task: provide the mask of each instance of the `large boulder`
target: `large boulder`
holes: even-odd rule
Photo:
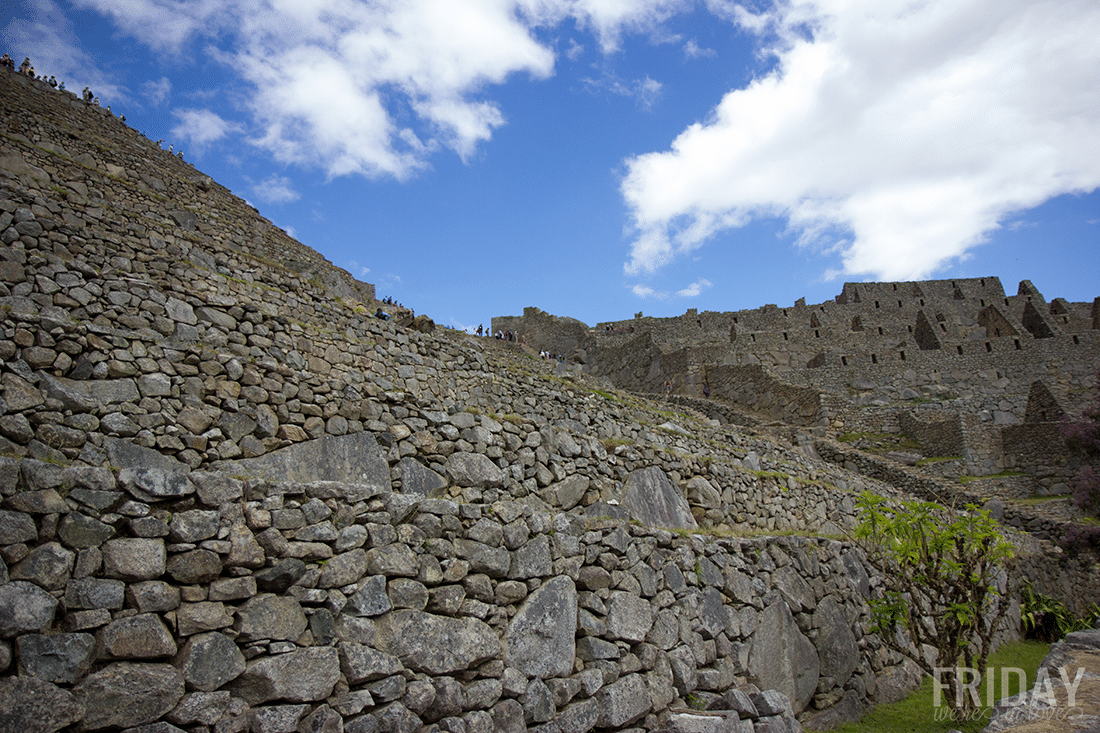
[[[500,653],[500,641],[495,631],[482,621],[471,617],[454,618],[439,616],[411,609],[399,609],[375,619],[376,647],[399,658],[405,666],[415,671],[434,675],[449,674],[465,670]]]
[[[71,693],[49,682],[31,677],[10,677],[0,677],[0,730],[24,733],[53,733],[81,719],[84,715],[84,705]]]
[[[73,689],[73,693],[86,709],[82,725],[85,730],[96,730],[113,726],[124,728],[139,726],[159,719],[172,710],[184,695],[185,685],[183,677],[176,668],[168,664],[142,664],[119,662],[90,675]]]
[[[820,662],[816,648],[800,631],[786,603],[778,599],[761,612],[758,624],[750,639],[748,679],[762,689],[779,691],[788,697],[796,714],[804,709],[812,698],[817,686],[820,669]]]
[[[311,647],[298,649],[288,653],[254,659],[248,663],[245,671],[230,684],[235,696],[254,706],[272,700],[279,699],[297,703],[321,700],[329,696],[341,676],[337,650],[333,647]]]
[[[632,471],[628,476],[623,487],[620,502],[632,518],[647,526],[675,529],[696,529],[697,525],[683,493],[671,483],[660,467],[652,466],[647,468]]]
[[[224,467],[228,474],[262,477],[275,481],[306,483],[317,481],[343,482],[354,495],[348,497],[349,502],[391,491],[390,469],[384,454],[370,432],[361,431],[341,436],[328,436],[295,444],[259,457],[234,461]]]
[[[484,454],[467,452],[457,452],[448,457],[446,468],[447,473],[454,485],[461,487],[472,487],[487,488],[498,487],[503,484],[504,475],[500,468]]]
[[[544,679],[566,677],[571,675],[575,653],[575,638],[577,622],[577,592],[573,581],[568,576],[557,576],[543,584],[528,597],[511,621],[505,636],[504,662],[507,666],[515,668],[527,675]]]
[[[858,665],[860,657],[858,645],[840,607],[831,596],[826,596],[817,606],[814,616],[814,626],[819,629],[817,637],[817,648],[822,672],[834,679],[838,687],[843,687]]]

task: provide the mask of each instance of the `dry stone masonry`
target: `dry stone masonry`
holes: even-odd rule
[[[789,432],[758,433],[740,403],[692,399],[660,405],[529,355],[519,346],[434,328],[427,318],[374,319],[374,291],[287,236],[230,193],[98,107],[22,75],[0,71],[0,647],[0,730],[165,733],[581,732],[591,730],[796,731],[856,718],[872,703],[897,699],[916,682],[914,671],[872,635],[867,603],[879,585],[842,534],[855,521],[854,496],[866,487],[898,498],[938,487],[852,457],[797,419]],[[1096,575],[1053,563],[1050,544],[1030,539],[1024,573],[1065,597],[1097,597]],[[816,405],[807,386],[783,387],[799,415]],[[953,427],[930,426],[928,441],[957,441]],[[1036,415],[1062,404],[1040,390],[1033,401]],[[1050,320],[1041,308],[1027,317],[1035,329]]]

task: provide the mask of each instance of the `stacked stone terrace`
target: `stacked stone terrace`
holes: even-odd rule
[[[714,397],[785,423],[825,428],[838,433],[904,433],[921,443],[925,455],[962,458],[965,473],[980,476],[1020,470],[1032,476],[1036,493],[1065,494],[1076,464],[1059,446],[1056,419],[1081,411],[1095,386],[1100,355],[1100,298],[1090,303],[1070,303],[1058,297],[1049,303],[1029,281],[1021,282],[1016,295],[1006,296],[997,277],[892,283],[847,283],[834,301],[810,306],[801,300],[789,309],[768,305],[758,309],[726,313],[688,311],[684,316],[660,319],[636,315],[633,320],[602,323],[590,329],[576,320],[551,317],[535,308],[526,309],[523,317],[494,318],[493,327],[523,334],[531,347],[566,353],[587,372],[608,377],[619,387],[657,393],[668,379],[678,395],[701,396],[704,381]],[[1048,407],[1039,410],[1035,398]]]
[[[878,585],[851,546],[835,538],[854,520],[854,494],[865,488],[902,497],[890,484],[817,459],[814,448],[766,438],[682,406],[658,405],[555,367],[506,344],[411,323],[373,320],[373,290],[294,241],[222,188],[100,109],[24,76],[0,74],[0,730],[225,733],[481,731],[694,730],[789,731],[858,716],[868,704],[896,698],[914,681],[910,670],[874,636],[866,602]],[[1041,591],[1079,600],[1099,593],[1093,574],[1061,568],[1033,542],[1025,571]],[[678,712],[691,704],[718,708],[712,715]],[[779,531],[823,536],[760,537]]]

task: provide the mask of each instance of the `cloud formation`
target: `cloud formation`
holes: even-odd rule
[[[177,124],[171,129],[170,134],[177,143],[187,141],[201,150],[211,143],[221,139],[233,132],[239,130],[239,126],[224,119],[209,109],[175,109],[172,114],[178,119]]]
[[[701,278],[683,289],[677,292],[677,296],[682,297],[694,297],[699,295],[704,288],[708,288],[713,284],[705,278]]]
[[[606,54],[616,50],[622,32],[649,29],[691,4],[686,0],[643,0],[629,3],[605,0],[390,0],[371,2],[329,0],[295,3],[267,0],[74,0],[78,6],[109,16],[125,32],[168,56],[181,56],[196,41],[233,71],[233,78],[248,85],[255,128],[250,140],[282,162],[321,167],[331,176],[354,174],[405,179],[426,166],[432,153],[450,149],[466,162],[506,119],[486,90],[520,73],[540,80],[554,74],[555,49],[537,37],[537,29],[570,20],[593,33]],[[654,83],[642,84],[631,92],[645,103],[655,95]]]
[[[0,30],[0,38],[18,66],[24,56],[30,58],[38,74],[48,73],[66,84],[67,90],[79,93],[83,87],[89,86],[94,94],[115,104],[132,99],[127,91],[113,76],[98,69],[82,45],[64,9],[52,0],[27,0],[27,18],[15,18]]]
[[[707,120],[687,127],[668,150],[628,158],[621,190],[632,217],[634,236],[626,273],[653,271],[719,234],[761,217],[783,217],[802,245],[841,248],[844,273],[888,279],[919,279],[963,256],[1011,213],[1032,207],[1062,193],[1091,191],[1100,186],[1100,73],[1100,5],[1093,0],[1030,1],[1015,0],[789,0],[764,13],[754,13],[726,0],[707,0],[708,9],[769,40],[763,52],[776,58],[773,72],[726,94]]]
[[[292,181],[288,178],[273,174],[266,179],[252,186],[251,190],[256,198],[263,202],[271,204],[281,204],[294,202],[300,198],[300,194],[292,187]]]

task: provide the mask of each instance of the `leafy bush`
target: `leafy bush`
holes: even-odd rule
[[[1059,545],[1069,558],[1079,558],[1086,561],[1095,561],[1100,560],[1100,527],[1080,525],[1073,525],[1059,541]]]
[[[1063,602],[1037,593],[1028,582],[1022,589],[1021,619],[1025,638],[1049,642],[1060,640],[1070,632],[1091,628],[1100,614],[1100,607],[1093,603],[1088,613],[1080,618],[1076,617]]]
[[[931,502],[907,501],[891,506],[884,497],[868,492],[861,493],[857,506],[861,512],[855,536],[870,565],[883,580],[883,594],[870,603],[875,625],[872,630],[879,634],[885,646],[913,660],[927,675],[935,674],[935,668],[954,669],[961,657],[964,667],[984,669],[991,649],[992,635],[1009,608],[1011,593],[1007,583],[1012,574],[1004,572],[1015,551],[988,512],[970,504],[960,513]],[[969,696],[958,695],[953,698],[967,712],[971,704]],[[923,652],[924,644],[936,649],[936,658],[931,661]],[[952,671],[945,676],[949,686],[955,682]]]

